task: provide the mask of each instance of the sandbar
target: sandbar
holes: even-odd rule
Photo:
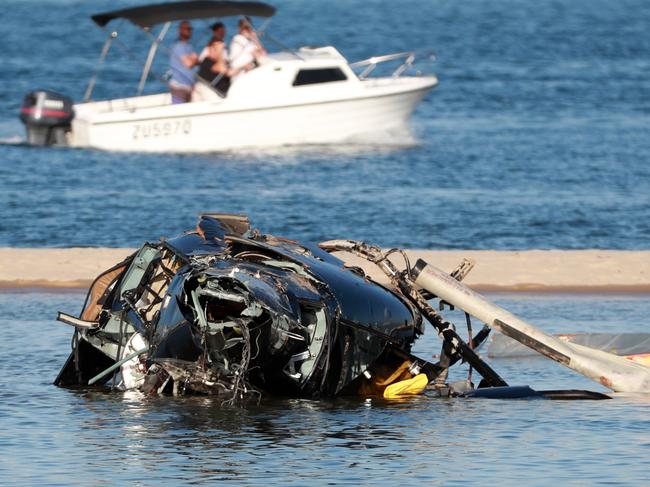
[[[475,261],[475,267],[463,281],[477,290],[488,292],[601,292],[650,293],[650,251],[595,250],[533,250],[511,251],[481,250],[407,250],[407,256],[413,266],[419,257],[449,273],[465,258]],[[86,289],[99,273],[119,262],[132,253],[136,249],[120,248],[0,248],[0,289]],[[347,254],[337,254],[349,265],[360,266],[375,279],[383,282],[386,278],[377,269],[357,257]],[[401,256],[395,254],[392,260],[403,267]]]

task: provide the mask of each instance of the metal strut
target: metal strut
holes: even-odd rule
[[[154,60],[158,47],[163,40],[171,26],[171,22],[165,23],[157,37],[153,41],[149,50],[148,56],[143,69],[138,87],[138,96],[142,94]]]
[[[456,332],[452,323],[444,320],[427,301],[411,277],[411,271],[408,259],[404,256],[407,269],[403,272],[399,271],[387,257],[398,250],[392,249],[385,253],[379,248],[362,242],[346,240],[335,240],[319,244],[323,249],[331,250],[347,251],[359,256],[377,265],[418,309],[435,329],[438,335],[442,337],[447,349],[444,355],[450,355],[444,358],[444,362],[451,362],[450,358],[453,354],[459,356],[477,371],[484,378],[485,384],[494,387],[509,385],[490,366],[479,357],[476,353]],[[474,264],[470,261],[464,261],[449,278],[456,280],[464,278]]]
[[[83,98],[83,102],[89,101],[92,95],[100,69],[102,66],[106,58],[112,44],[118,35],[116,31],[111,31],[108,38],[105,42],[100,55],[97,65],[91,78],[88,83],[86,91]]]

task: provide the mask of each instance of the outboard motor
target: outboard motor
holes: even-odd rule
[[[73,102],[70,98],[55,92],[43,90],[36,90],[28,93],[25,97],[20,112],[20,118],[26,127],[28,143],[32,145],[67,145],[66,135],[71,129],[71,122],[74,117]]]

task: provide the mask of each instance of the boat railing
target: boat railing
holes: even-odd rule
[[[378,56],[374,56],[364,60],[356,62],[350,64],[351,69],[365,67],[365,69],[358,74],[360,79],[364,79],[368,77],[380,63],[402,59],[405,61],[392,72],[392,77],[398,77],[407,69],[412,65],[415,60],[415,52],[411,51],[407,52],[402,52]]]
[[[361,79],[366,79],[375,69],[380,64],[403,59],[403,62],[392,72],[391,76],[395,78],[400,77],[404,72],[415,64],[416,56],[419,59],[424,59],[424,62],[433,62],[436,58],[435,52],[431,50],[416,51],[409,51],[371,57],[367,59],[349,64],[352,69],[359,68],[366,68],[356,75]]]

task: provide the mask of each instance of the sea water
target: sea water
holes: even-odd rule
[[[528,485],[588,485],[620,483],[630,485],[648,482],[650,469],[650,396],[594,401],[439,399],[430,394],[399,402],[378,399],[294,400],[264,399],[259,406],[223,408],[210,397],[146,397],[136,392],[103,392],[97,389],[65,390],[51,384],[70,351],[71,327],[52,321],[58,309],[74,313],[83,303],[84,293],[20,292],[0,292],[0,328],[2,335],[0,362],[0,483],[4,485],[212,485],[220,481],[226,484],[311,485]],[[499,295],[489,297],[549,332],[647,331],[650,302],[649,295]],[[490,360],[491,366],[511,385],[529,385],[536,389],[581,388],[605,392],[604,387],[544,358]],[[429,358],[441,350],[430,328],[413,349],[420,357]],[[467,367],[459,364],[452,369],[451,380],[467,378]],[[447,312],[446,316],[462,324],[460,317]]]
[[[248,212],[254,225],[266,232],[315,241],[334,238],[362,239],[384,246],[493,249],[566,248],[646,249],[650,238],[650,35],[650,3],[643,0],[500,0],[312,1],[282,0],[267,32],[289,47],[333,44],[352,62],[378,54],[430,48],[436,51],[436,63],[417,65],[423,72],[435,72],[441,82],[416,110],[408,132],[377,134],[373,138],[340,145],[197,155],[175,154],[118,154],[98,151],[24,147],[24,131],[17,117],[22,97],[30,88],[49,88],[81,99],[106,35],[89,20],[90,14],[145,3],[140,1],[3,0],[0,32],[3,38],[0,101],[0,246],[133,246],[192,228],[199,211]],[[99,76],[95,96],[107,98],[134,95],[150,39],[126,22]],[[196,21],[194,39],[197,50],[209,37],[208,21]],[[161,50],[153,70],[159,75],[167,69],[167,55]],[[165,90],[164,84],[154,79],[146,86],[149,92]],[[228,37],[236,31],[232,20],[228,25]],[[278,48],[267,38],[269,50]]]
[[[340,145],[210,154],[117,154],[99,151],[26,147],[17,115],[24,92],[34,88],[51,88],[80,100],[105,36],[88,18],[92,13],[143,4],[135,1],[2,0],[0,112],[0,247],[134,246],[191,228],[199,211],[245,212],[262,231],[308,240],[354,237],[385,246],[492,249],[567,248],[647,249],[650,232],[650,35],[650,3],[640,0],[532,0],[281,1],[268,32],[289,46],[334,44],[350,61],[384,53],[433,48],[438,60],[427,68],[439,76],[440,84],[417,109],[407,132],[389,133]],[[75,312],[82,305],[83,293],[0,292],[0,485],[195,484],[394,484],[579,485],[646,482],[650,477],[650,417],[647,398],[618,397],[612,401],[444,400],[426,396],[398,404],[376,400],[265,400],[260,406],[225,410],[208,398],[172,398],[58,389],[51,384],[69,351],[71,329],[53,321],[57,310]],[[601,296],[495,295],[496,301],[551,332],[648,332],[649,296]],[[528,384],[536,388],[604,388],[544,359],[494,360],[490,363],[510,384]],[[145,59],[147,38],[124,27],[121,42],[131,47],[128,55],[117,46],[102,71],[96,93],[99,98],[134,94],[140,69],[132,59]],[[415,347],[425,359],[440,350],[430,331]],[[208,40],[207,22],[195,22],[195,47]],[[165,55],[160,55],[154,71],[165,72]],[[468,370],[459,365],[452,376],[460,380]],[[147,92],[165,89],[154,79]]]

